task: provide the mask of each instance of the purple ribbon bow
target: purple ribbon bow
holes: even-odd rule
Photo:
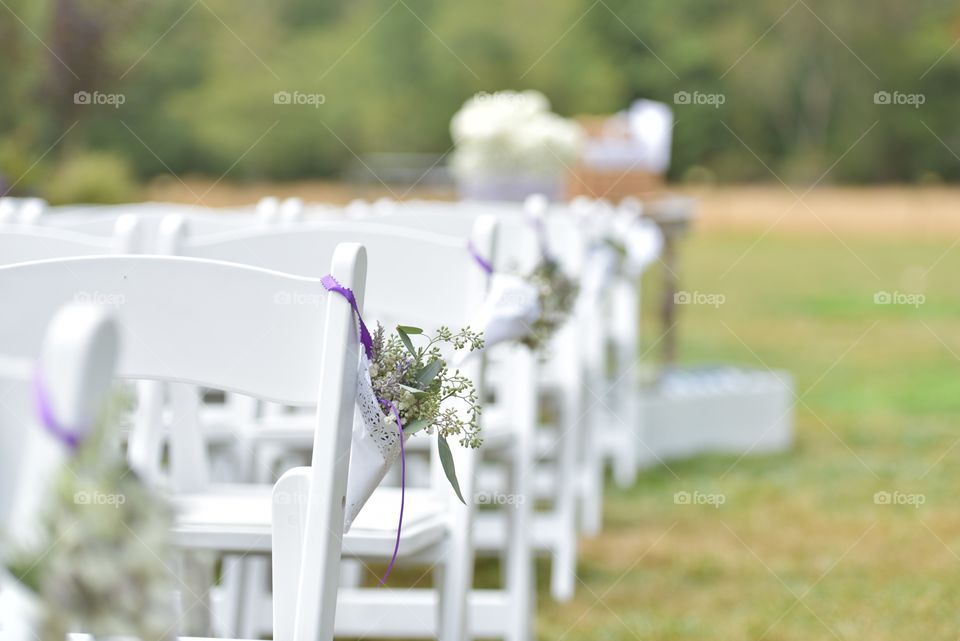
[[[403,427],[398,409],[390,400],[377,397],[379,402],[392,411],[395,418],[399,434],[401,463],[401,504],[395,545],[391,560],[385,574],[380,580],[380,584],[384,585],[394,566],[398,555],[402,528],[405,499],[405,457]],[[360,331],[360,340],[369,361],[374,359],[372,338],[362,318],[356,298],[351,289],[342,286],[333,276],[328,274],[321,279],[321,283],[327,290],[341,295],[347,300],[356,316]]]
[[[467,249],[478,265],[486,274],[491,275],[495,272],[493,266],[485,257],[480,254],[472,240],[468,241]]]
[[[33,381],[33,390],[37,415],[48,432],[64,444],[71,450],[76,450],[81,442],[80,434],[84,434],[83,430],[74,430],[62,425],[56,418],[42,374],[41,369],[38,365],[34,372]]]
[[[328,274],[321,278],[321,282],[325,289],[339,294],[345,298],[351,306],[358,320],[360,336],[360,341],[364,348],[368,360],[373,360],[373,347],[372,338],[362,318],[356,298],[352,290],[341,285],[333,276]]]

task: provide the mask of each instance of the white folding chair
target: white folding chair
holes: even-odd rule
[[[509,641],[532,639],[535,607],[531,528],[533,524],[534,495],[531,491],[535,467],[533,448],[537,417],[537,357],[528,347],[521,345],[504,345],[485,352],[484,387],[488,392],[481,420],[485,433],[496,435],[484,450],[484,463],[492,463],[481,468],[476,496],[495,509],[477,512],[475,543],[477,554],[498,556],[503,560],[502,588],[495,590],[473,590],[469,598],[471,605],[470,633],[480,638],[503,638]],[[362,215],[354,212],[356,222],[430,231],[468,239],[477,219],[485,214],[483,209],[465,213],[455,204],[423,207],[381,202],[378,207]],[[513,269],[530,269],[538,256],[539,244],[532,228],[518,216],[497,216],[498,223],[495,254],[487,256],[478,255],[475,260],[495,261],[502,271],[507,264]],[[494,528],[502,534],[492,537],[487,535]]]
[[[476,268],[463,239],[394,228],[390,229],[352,223],[314,223],[270,230],[248,229],[217,235],[190,237],[182,220],[170,219],[161,235],[162,245],[180,255],[246,263],[285,272],[316,275],[335,244],[345,240],[362,243],[369,249],[371,258],[365,301],[367,323],[379,321],[389,328],[396,324],[415,324],[429,332],[442,325],[455,329],[467,326],[484,296],[485,275]],[[436,636],[445,639],[465,639],[467,626],[466,595],[472,583],[473,563],[472,530],[473,506],[462,506],[451,491],[436,459],[432,463],[430,488],[408,490],[398,563],[435,566],[440,589],[374,590],[360,588],[341,590],[336,633],[345,635]],[[388,561],[393,553],[400,497],[397,488],[379,488],[354,523],[344,545],[347,555],[365,561]],[[295,444],[301,431],[293,418],[274,415],[248,434],[256,443],[277,442]],[[475,452],[458,447],[453,448],[462,494],[472,498]],[[486,219],[478,221],[472,241],[484,251],[492,251],[494,222]],[[461,367],[462,372],[473,378],[482,394],[476,361]],[[284,602],[284,595],[274,587],[274,601]],[[263,627],[244,630],[269,633]]]
[[[620,268],[611,274],[598,302],[596,332],[599,343],[591,365],[590,376],[603,382],[602,402],[597,403],[597,435],[604,459],[611,467],[614,481],[621,487],[631,487],[635,481],[640,461],[640,448],[644,447],[639,402],[640,368],[640,319],[641,279],[646,269],[658,259],[663,246],[663,236],[654,222],[641,217],[642,207],[641,203],[622,203],[617,209],[606,207],[601,203],[588,204],[594,210],[586,215],[601,219],[597,242],[611,240],[620,243],[624,253],[620,260]]]
[[[587,433],[589,425],[583,412],[586,357],[583,347],[587,318],[577,313],[554,337],[548,350],[549,361],[535,365],[535,394],[552,397],[559,414],[547,430],[538,433],[533,477],[528,480],[530,499],[547,499],[549,508],[533,511],[530,534],[535,551],[549,555],[551,560],[551,595],[561,602],[572,598],[576,583],[578,504],[585,514],[596,514],[597,494],[602,491],[601,481],[594,478],[603,473],[597,458],[599,454]],[[408,203],[381,204],[372,220],[453,232],[464,223],[457,218],[494,215],[500,224],[495,268],[504,272],[524,273],[532,269],[539,257],[539,243],[528,211],[518,206],[480,203],[446,203],[416,201]],[[583,269],[586,241],[574,221],[552,209],[544,221],[547,244],[568,273],[578,276]],[[478,551],[493,552],[504,549],[511,542],[503,520],[480,518],[475,539]],[[503,488],[497,480],[484,475],[479,480],[482,486]],[[493,377],[512,381],[511,372],[499,373],[495,362],[492,367]]]
[[[68,447],[63,440],[63,434],[54,435],[40,420],[35,408],[34,376],[41,370],[47,407],[56,423],[77,430],[68,435],[80,439],[95,420],[110,384],[117,355],[117,329],[104,309],[86,305],[71,304],[59,309],[47,326],[40,349],[33,358],[14,357],[0,352],[0,505],[0,561],[7,557],[5,546],[30,544],[50,498],[51,480],[68,456]],[[25,589],[0,569],[0,628],[6,641],[32,641],[35,637],[33,605]]]
[[[181,514],[174,535],[197,545],[243,552],[274,545],[274,584],[287,600],[278,604],[277,640],[309,641],[332,638],[344,519],[344,507],[359,354],[356,325],[350,304],[327,291],[319,279],[297,277],[240,265],[173,257],[111,256],[42,261],[0,267],[0,299],[18,302],[0,317],[0,353],[29,358],[41,345],[43,321],[61,304],[74,298],[78,287],[115,294],[122,303],[116,307],[123,348],[117,371],[121,378],[161,380],[172,384],[175,416],[170,447],[171,465],[185,467],[197,460],[194,385],[213,387],[298,407],[316,407],[311,466],[288,471],[272,489],[242,497],[241,492],[207,486],[195,474],[192,487],[179,487],[178,510],[183,512],[204,501],[219,508],[205,511],[203,521],[188,523]],[[365,252],[358,244],[344,244],[333,250],[330,273],[346,286],[363,293]],[[279,292],[314,301],[313,305],[276,305]],[[228,527],[231,517],[243,517],[250,527],[242,531]]]

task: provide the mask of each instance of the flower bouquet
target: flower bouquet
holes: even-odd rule
[[[579,291],[578,283],[566,274],[556,259],[544,253],[540,261],[526,278],[537,290],[540,309],[540,315],[532,324],[529,332],[521,342],[533,349],[543,349],[558,329],[566,322],[573,310]]]
[[[451,134],[456,147],[452,161],[452,171],[457,179],[462,197],[469,199],[519,201],[534,193],[546,194],[551,200],[558,200],[563,196],[565,176],[576,160],[583,141],[583,133],[580,126],[551,112],[549,101],[542,93],[535,91],[505,91],[492,94],[481,92],[466,102],[451,120]]]
[[[479,421],[480,405],[472,380],[448,366],[444,351],[466,352],[483,349],[483,337],[467,328],[457,332],[441,326],[432,337],[417,327],[400,326],[390,336],[379,323],[372,336],[370,358],[362,358],[359,374],[358,410],[354,426],[345,518],[345,531],[349,528],[362,507],[402,452],[401,434],[404,440],[418,432],[437,433],[440,459],[447,477],[458,498],[463,501],[450,448],[446,439],[455,436],[463,447],[478,448],[481,444]]]
[[[104,461],[102,453],[109,450],[110,433],[121,404],[115,402],[105,421],[101,421],[71,457],[66,459],[50,485],[52,496],[36,527],[8,544],[14,551],[3,559],[7,579],[0,610],[14,616],[10,634],[26,634],[26,639],[64,639],[68,631],[79,630],[97,636],[126,636],[160,641],[176,636],[173,583],[165,562],[169,548],[168,534],[173,515],[164,501],[147,489],[121,459]]]

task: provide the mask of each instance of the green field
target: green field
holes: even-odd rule
[[[683,362],[725,362],[790,370],[797,382],[796,445],[790,454],[759,458],[705,457],[645,471],[634,488],[625,491],[608,484],[603,535],[582,543],[577,596],[572,604],[559,605],[542,596],[538,608],[538,637],[545,640],[766,640],[856,639],[861,640],[956,639],[960,630],[960,504],[955,493],[960,484],[960,295],[954,283],[960,268],[960,246],[948,253],[953,237],[934,240],[781,235],[712,232],[693,235],[683,247],[683,289],[726,296],[721,307],[682,307],[680,350]],[[673,504],[676,491],[722,492],[727,501],[720,508]],[[920,306],[874,304],[876,292],[924,295]],[[877,505],[875,492],[918,495],[922,505]],[[645,323],[653,325],[655,282],[651,278]],[[546,574],[541,567],[540,595],[547,595]]]

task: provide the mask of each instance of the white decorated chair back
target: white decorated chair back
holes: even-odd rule
[[[358,222],[312,223],[268,230],[244,230],[213,236],[191,237],[184,219],[172,218],[164,223],[161,241],[170,253],[255,265],[288,273],[321,276],[328,256],[338,242],[349,241],[362,243],[371,254],[365,292],[356,292],[365,320],[372,332],[378,320],[391,332],[396,324],[419,326],[429,333],[444,325],[455,331],[468,325],[483,302],[486,286],[486,273],[478,269],[463,237],[448,236],[388,226],[375,226]],[[493,256],[496,222],[487,216],[474,221],[471,239],[477,250]],[[473,460],[469,451],[456,446],[453,451],[457,469],[462,470],[461,489],[468,491]],[[482,399],[483,392],[478,358],[461,365],[461,371],[473,380]],[[438,463],[434,459],[432,484],[439,488],[447,487]],[[293,297],[287,303],[294,305],[310,304],[309,300]]]
[[[175,410],[186,410],[174,418],[171,440],[171,459],[198,455],[196,446],[177,447],[197,424],[195,396],[178,404],[176,389],[195,391],[195,386],[217,388],[294,406],[316,407],[313,455],[304,528],[311,544],[302,564],[298,585],[300,593],[308,595],[311,608],[297,608],[296,628],[303,631],[302,638],[332,638],[354,409],[359,349],[356,326],[350,305],[336,294],[328,293],[319,278],[299,277],[247,266],[186,258],[153,256],[107,256],[42,261],[0,267],[0,299],[18,302],[0,316],[0,352],[15,358],[31,358],[41,349],[44,322],[60,305],[75,298],[79,287],[111,296],[123,346],[116,373],[121,378],[158,380],[173,384]],[[333,248],[325,269],[347,287],[363,294],[366,266],[363,246],[347,243]],[[296,300],[309,300],[311,304],[282,304],[281,296]]]
[[[206,385],[294,405],[314,405],[324,365],[322,346],[330,332],[343,330],[338,323],[350,308],[337,297],[332,300],[318,278],[297,277],[252,267],[206,260],[153,256],[90,256],[0,266],[0,298],[18,302],[0,316],[0,353],[28,356],[41,344],[43,322],[58,306],[75,299],[80,291],[94,290],[101,293],[104,305],[114,310],[121,324],[125,348],[117,370],[122,378],[165,380]],[[350,243],[334,248],[325,268],[362,291],[364,250]],[[354,332],[347,332],[346,340],[331,345],[331,357],[348,353]],[[311,305],[284,305],[283,297],[310,299]]]
[[[30,356],[0,353],[0,387],[4,401],[0,408],[0,522],[5,530],[0,542],[27,538],[47,496],[51,478],[68,453],[68,445],[42,423],[38,409],[38,394],[42,391],[46,406],[56,424],[68,428],[72,436],[80,440],[98,418],[113,375],[118,349],[118,332],[109,312],[103,308],[90,305],[69,304],[57,311],[46,327],[39,350]]]

